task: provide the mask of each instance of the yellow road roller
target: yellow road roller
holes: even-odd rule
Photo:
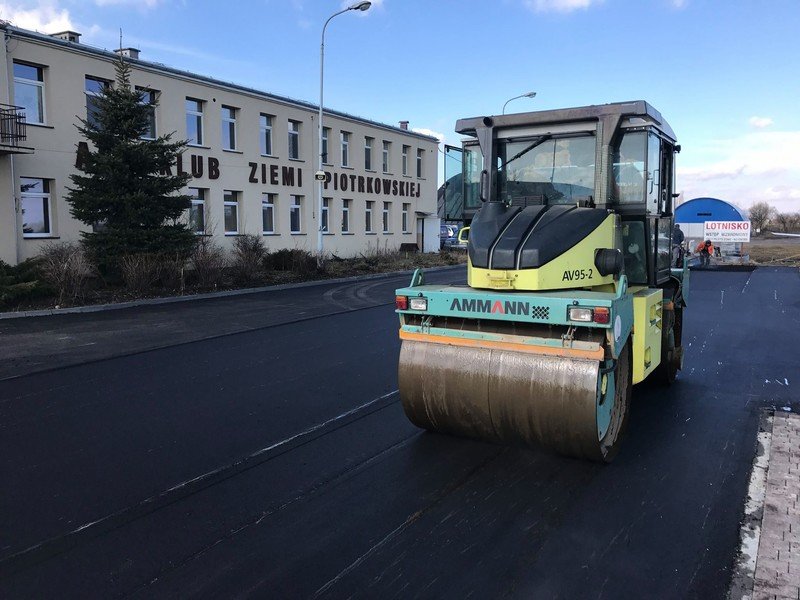
[[[462,175],[465,215],[472,218],[462,233],[467,239],[468,285],[425,285],[423,271],[416,271],[409,286],[396,291],[396,308],[400,321],[399,393],[407,417],[420,428],[495,442],[547,449],[572,457],[609,463],[618,451],[628,417],[632,386],[648,378],[670,384],[682,366],[682,317],[689,285],[686,263],[675,265],[672,243],[675,154],[680,151],[674,132],[660,113],[644,100],[583,107],[461,119],[455,129],[463,136]]]

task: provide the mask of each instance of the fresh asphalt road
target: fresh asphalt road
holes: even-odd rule
[[[635,387],[628,437],[615,463],[606,466],[419,431],[405,420],[395,391],[398,348],[392,289],[407,282],[407,276],[92,314],[0,321],[5,380],[0,380],[0,589],[2,597],[305,597],[724,598],[738,541],[738,529],[761,407],[799,409],[800,276],[792,269],[760,269],[753,272],[694,272],[685,323],[686,367],[672,388]],[[464,279],[463,269],[430,274],[432,283]]]

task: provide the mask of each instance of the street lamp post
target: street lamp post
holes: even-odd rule
[[[505,114],[505,110],[508,103],[516,99],[522,98],[524,97],[533,98],[537,95],[535,91],[531,91],[511,98],[505,102],[504,106],[503,104],[502,114]]]
[[[316,174],[318,195],[318,236],[317,245],[318,261],[322,262],[323,244],[323,223],[322,219],[323,211],[323,182],[325,177],[323,169],[323,84],[324,62],[324,48],[325,32],[329,22],[335,17],[346,12],[353,10],[365,11],[370,8],[372,2],[364,0],[353,4],[347,8],[332,15],[327,19],[323,27],[321,38],[320,53],[320,84],[319,107],[318,121],[319,169]]]

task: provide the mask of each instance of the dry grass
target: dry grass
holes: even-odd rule
[[[764,237],[766,238],[753,238],[748,249],[751,262],[761,265],[784,266],[800,266],[800,238]]]
[[[444,250],[438,253],[417,253],[386,251],[365,253],[357,257],[344,260],[328,260],[325,264],[326,276],[334,278],[386,272],[409,270],[461,264],[466,264],[467,256],[465,250],[455,250]]]

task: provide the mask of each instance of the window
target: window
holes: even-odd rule
[[[90,126],[96,127],[100,125],[97,120],[98,108],[98,98],[101,94],[110,84],[104,80],[88,76],[85,76],[85,88],[87,115],[86,119]]]
[[[14,62],[13,66],[14,84],[14,104],[24,108],[26,122],[33,124],[45,124],[45,112],[43,68],[35,66]]]
[[[350,229],[349,226],[350,221],[349,216],[351,204],[352,201],[348,199],[344,199],[342,202],[342,210],[341,233],[348,233]]]
[[[482,203],[480,196],[480,175],[483,170],[483,156],[479,149],[478,144],[465,144],[463,147],[463,160],[462,164],[463,176],[463,184],[464,208],[479,208]]]
[[[292,234],[297,234],[302,233],[302,210],[303,196],[295,195],[291,195],[290,216],[290,230]]]
[[[365,170],[372,170],[372,152],[373,138],[369,137],[365,137],[365,157],[364,166]]]
[[[186,127],[187,139],[189,144],[198,146],[203,144],[203,101],[187,97],[185,102],[186,118]]]
[[[238,216],[239,192],[235,191],[231,191],[223,190],[224,210],[224,218],[225,234],[238,234]]]
[[[275,208],[276,194],[268,193],[262,193],[262,232],[265,234],[275,234]]]
[[[648,135],[646,177],[646,188],[647,200],[646,211],[652,213],[659,213],[659,204],[662,198],[661,189],[661,181],[663,172],[661,167],[660,140],[656,134],[650,132]]]
[[[383,232],[388,234],[390,231],[390,220],[391,202],[383,202],[382,220]]]
[[[221,108],[222,113],[221,122],[221,132],[222,148],[229,150],[236,150],[237,143],[236,136],[236,125],[237,109],[235,108],[223,105]]]
[[[273,116],[261,113],[259,119],[259,135],[260,151],[261,155],[268,156],[272,155],[272,128]]]
[[[419,179],[423,177],[423,161],[424,149],[417,149],[416,158],[416,175]]]
[[[644,222],[638,221],[629,221],[623,223],[623,248],[628,249],[624,254],[624,266],[626,275],[632,283],[647,285],[648,275],[648,269],[647,260],[645,256],[646,246],[646,239]]]
[[[387,141],[383,141],[382,162],[382,169],[383,173],[389,173],[390,155],[390,149],[391,143]]]
[[[614,181],[612,187],[613,199],[621,203],[642,203],[645,198],[645,166],[647,134],[643,132],[626,132],[621,138],[618,144],[613,150],[613,169]]]
[[[300,122],[290,120],[288,123],[288,136],[289,158],[292,159],[300,159]]]
[[[328,149],[328,143],[330,128],[326,127],[323,127],[322,140],[322,162],[325,164],[331,164],[329,160]]]
[[[504,198],[508,202],[537,197],[539,202],[548,205],[574,205],[579,201],[587,202],[594,192],[595,139],[587,135],[578,137],[554,138],[533,141],[516,139],[498,140],[496,144],[498,165],[496,184],[498,198]],[[470,179],[476,174],[470,176],[470,170],[478,167],[467,162],[465,166]]]
[[[366,201],[365,222],[365,230],[368,234],[372,232],[372,220],[374,205],[374,201]]]
[[[402,221],[401,225],[403,233],[410,233],[409,226],[408,228],[409,222],[409,218],[410,204],[406,203],[402,203]]]
[[[402,175],[408,175],[408,152],[410,147],[406,145],[402,145]]]
[[[189,211],[189,225],[192,231],[197,234],[205,234],[205,198],[206,194],[204,189],[190,187],[187,192],[191,198],[191,205]]]
[[[20,177],[20,185],[23,237],[47,237],[52,234],[51,221],[51,211],[50,180],[43,179]]]
[[[323,198],[322,215],[321,225],[323,233],[329,233],[329,213],[331,198]]]
[[[142,139],[147,139],[151,140],[156,138],[156,122],[155,107],[157,95],[155,91],[144,88],[136,87],[136,91],[140,96],[140,104],[145,105],[147,108],[148,122],[146,131],[141,136]]]
[[[349,166],[349,147],[350,133],[342,131],[340,134],[341,146],[341,166]]]

